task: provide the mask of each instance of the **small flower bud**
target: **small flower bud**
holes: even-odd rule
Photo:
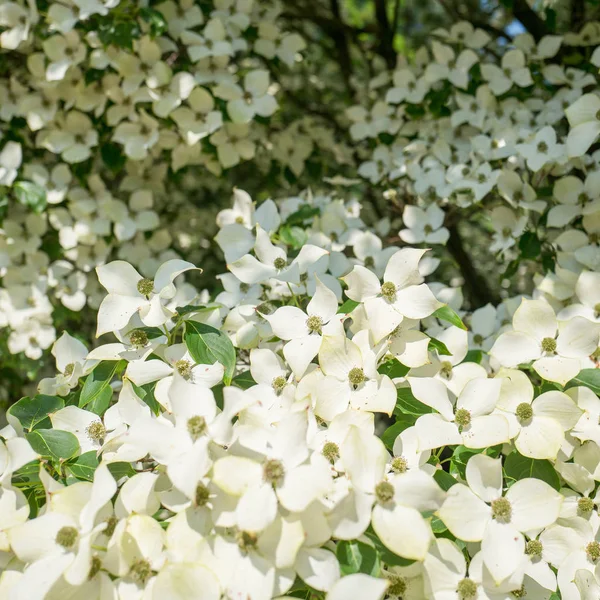
[[[589,513],[593,511],[594,507],[594,503],[592,499],[588,497],[583,497],[578,500],[578,510],[584,513]]]
[[[543,351],[547,353],[553,353],[556,351],[557,345],[556,340],[552,338],[548,337],[542,339],[541,346]]]
[[[283,258],[279,257],[274,260],[273,265],[276,269],[280,270],[283,269],[286,265],[286,260]]]
[[[340,456],[339,447],[336,443],[332,442],[326,442],[323,447],[322,454],[329,462],[333,464]]]
[[[407,472],[408,468],[408,462],[402,455],[393,459],[391,463],[392,470],[397,473],[403,473]]]
[[[322,318],[316,315],[312,315],[307,318],[306,325],[310,332],[321,333],[323,322]]]
[[[533,414],[533,410],[530,404],[526,403],[520,403],[517,407],[515,412],[517,417],[520,421],[526,421],[532,418]]]
[[[600,542],[594,541],[587,544],[586,549],[586,553],[588,557],[592,562],[597,562],[600,558]]]
[[[538,540],[534,539],[535,540],[529,540],[526,545],[525,553],[532,557],[539,557],[542,555],[543,547],[542,543]]]
[[[391,282],[384,282],[381,287],[381,295],[389,302],[393,302],[396,297],[396,285]]]
[[[365,381],[366,377],[363,369],[358,367],[353,367],[349,372],[348,377],[351,384],[356,387]]]
[[[278,396],[282,393],[287,383],[286,379],[282,376],[278,376],[273,379],[271,384],[273,389]]]
[[[458,596],[460,600],[473,600],[477,595],[477,584],[472,580],[468,578],[463,578],[458,584],[456,590]]]
[[[136,348],[142,348],[146,346],[149,342],[148,336],[146,332],[140,329],[136,329],[131,332],[129,336],[129,340],[132,346]]]
[[[73,527],[67,526],[63,526],[57,533],[55,539],[56,543],[68,550],[72,548],[77,541],[79,535],[77,529]]]
[[[455,416],[455,423],[461,427],[466,427],[470,425],[471,421],[471,413],[467,409],[461,408],[456,411]]]
[[[103,424],[100,420],[91,422],[85,430],[88,437],[91,441],[98,442],[104,438],[106,434],[106,430]]]

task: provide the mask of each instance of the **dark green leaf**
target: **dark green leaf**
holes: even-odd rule
[[[522,235],[519,241],[519,249],[523,258],[528,259],[536,259],[540,255],[541,249],[541,242],[534,231],[525,231]]]
[[[182,316],[187,314],[211,312],[218,309],[218,305],[211,305],[207,306],[203,305],[199,306],[191,305],[187,305],[176,309],[177,315]]]
[[[162,35],[167,29],[167,23],[163,15],[155,9],[147,7],[142,7],[140,10],[140,15],[144,21],[148,22],[150,26],[151,37],[156,37]]]
[[[235,376],[232,381],[232,385],[234,385],[243,389],[247,389],[257,384],[253,378],[249,370],[241,373]]]
[[[577,376],[567,383],[565,387],[568,388],[576,386],[586,386],[600,396],[600,369],[582,369]]]
[[[432,315],[440,320],[445,321],[463,330],[467,330],[467,328],[457,313],[449,306],[445,305],[436,310]]]
[[[226,385],[230,384],[232,380],[236,362],[236,354],[235,349],[231,341],[226,334],[215,328],[205,324],[194,321],[186,321],[185,328],[184,341],[193,359],[200,364],[213,364],[218,361],[225,368],[224,381]]]
[[[393,358],[378,366],[378,373],[385,375],[391,378],[403,377],[409,372],[409,367],[407,367],[401,363],[395,358]]]
[[[515,450],[508,455],[504,462],[504,470],[507,477],[516,481],[531,477],[539,479],[547,483],[556,490],[560,490],[560,481],[558,475],[551,463],[547,460],[538,460],[525,457]]]
[[[108,468],[110,472],[117,482],[124,477],[131,477],[137,473],[133,468],[130,463],[122,462],[108,463]]]
[[[439,340],[435,338],[430,338],[428,346],[428,351],[437,351],[439,355],[444,355],[448,356],[452,354],[451,353],[445,344]]]
[[[126,367],[126,361],[123,360],[119,361],[106,361],[99,363],[87,377],[84,383],[79,400],[79,407],[83,408],[91,403],[95,403],[94,406],[98,408],[98,403],[105,402],[109,392],[106,391],[116,373],[120,372]]]
[[[466,476],[465,475],[466,466],[469,459],[474,455],[482,452],[482,450],[477,450],[468,448],[463,445],[459,445],[454,450],[451,460],[451,465],[450,469],[452,474],[457,474],[464,480]]]
[[[374,547],[362,542],[355,540],[350,541],[341,541],[337,543],[336,549],[336,553],[340,566],[342,575],[349,575],[355,573],[363,573],[375,577],[379,576],[380,568],[380,563],[377,551]]]
[[[86,410],[94,413],[100,416],[102,416],[109,406],[113,395],[113,391],[112,386],[108,385],[101,390],[99,394],[95,396],[93,400],[86,405]]]
[[[74,456],[80,449],[79,443],[75,435],[69,432],[61,430],[45,429],[36,429],[25,436],[35,452],[41,456],[55,461],[66,460]]]
[[[115,172],[119,172],[124,166],[126,161],[126,157],[121,146],[114,142],[107,142],[101,146],[100,150],[102,159],[106,165],[110,169]],[[101,74],[104,74],[103,70]]]
[[[480,350],[469,350],[467,353],[463,362],[473,362],[479,364],[481,364],[481,362],[483,358],[483,352]]]
[[[381,437],[382,440],[387,448],[391,450],[398,435],[403,431],[414,424],[416,420],[416,416],[411,414],[401,414],[395,414],[396,422],[385,430]]]
[[[51,422],[48,415],[57,411],[64,407],[64,400],[59,397],[39,394],[32,398],[26,397],[22,398],[8,409],[7,414],[17,419],[25,430],[32,430],[36,428],[48,429],[52,428]]]
[[[437,469],[435,472],[433,477],[443,490],[446,491],[459,482],[451,475],[447,472],[441,469]]]
[[[95,471],[99,463],[96,451],[92,450],[81,455],[67,465],[68,471],[75,477],[80,480],[87,481],[93,481]]]
[[[17,200],[20,203],[31,208],[34,212],[41,213],[46,208],[47,202],[45,190],[38,184],[28,181],[19,181],[14,184],[12,189]]]
[[[155,397],[154,392],[156,386],[155,382],[147,384],[143,386],[138,386],[132,382],[131,383],[132,387],[137,396],[148,405],[151,410],[155,415],[159,415],[161,412],[161,407]]]
[[[420,416],[420,415],[433,412],[432,409],[415,398],[410,388],[409,387],[397,388],[397,402],[394,410],[394,414],[404,414]]]
[[[285,221],[285,225],[303,225],[306,220],[312,219],[316,215],[320,214],[320,208],[307,205],[303,205],[295,212],[290,215]]]

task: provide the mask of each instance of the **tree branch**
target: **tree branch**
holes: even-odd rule
[[[521,23],[534,38],[538,42],[542,37],[548,33],[548,30],[545,22],[528,4],[527,0],[513,0],[512,11],[513,16]]]
[[[395,32],[390,25],[387,13],[386,0],[374,0],[375,6],[375,14],[379,31],[379,37],[378,52],[386,61],[388,68],[394,69],[396,61],[396,55],[393,47],[393,43]]]
[[[346,31],[343,26],[343,21],[338,0],[330,0],[330,7],[335,21],[339,23],[340,27],[330,29],[329,34],[336,47],[339,57],[340,66],[345,85],[351,98],[355,95],[351,84],[352,66],[351,56]]]
[[[572,0],[571,5],[571,15],[570,22],[571,30],[575,32],[580,30],[584,23],[586,19],[585,0]]]
[[[471,258],[465,249],[457,224],[448,225],[450,236],[446,245],[447,249],[454,259],[463,276],[464,282],[463,288],[469,300],[473,310],[489,303],[496,305],[500,302],[500,298],[491,290],[486,280],[476,269],[471,260]]]

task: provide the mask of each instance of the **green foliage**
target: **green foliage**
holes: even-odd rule
[[[538,460],[525,457],[515,450],[508,455],[504,462],[504,471],[509,483],[519,480],[532,477],[544,481],[556,490],[560,490],[560,481],[558,476],[551,463],[547,460]]]
[[[25,430],[31,431],[37,428],[42,429],[49,429],[52,427],[50,419],[48,415],[64,407],[64,400],[59,397],[44,395],[37,395],[32,398],[26,397],[22,398],[8,409],[7,414],[17,419]]]
[[[43,212],[47,205],[46,191],[39,185],[30,181],[19,181],[14,184],[12,189],[17,201],[25,206],[30,208],[38,214]]]
[[[56,462],[67,460],[73,457],[79,450],[79,443],[75,435],[69,432],[61,430],[45,429],[37,429],[27,434],[26,438],[35,452],[44,458],[48,458]]]

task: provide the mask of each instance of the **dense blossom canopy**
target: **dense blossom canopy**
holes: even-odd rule
[[[29,395],[12,397],[0,430],[0,598],[8,600],[384,600],[597,600],[600,596],[600,139],[600,23],[590,22],[564,36],[537,28],[514,36],[497,27],[461,21],[433,30],[423,47],[392,55],[379,46],[366,75],[353,72],[348,40],[334,28],[341,81],[310,71],[318,39],[296,25],[287,5],[257,0],[135,2],[131,0],[0,1],[0,212],[0,359]],[[335,115],[313,104],[314,89],[331,96]],[[241,189],[244,165],[265,184]]]

